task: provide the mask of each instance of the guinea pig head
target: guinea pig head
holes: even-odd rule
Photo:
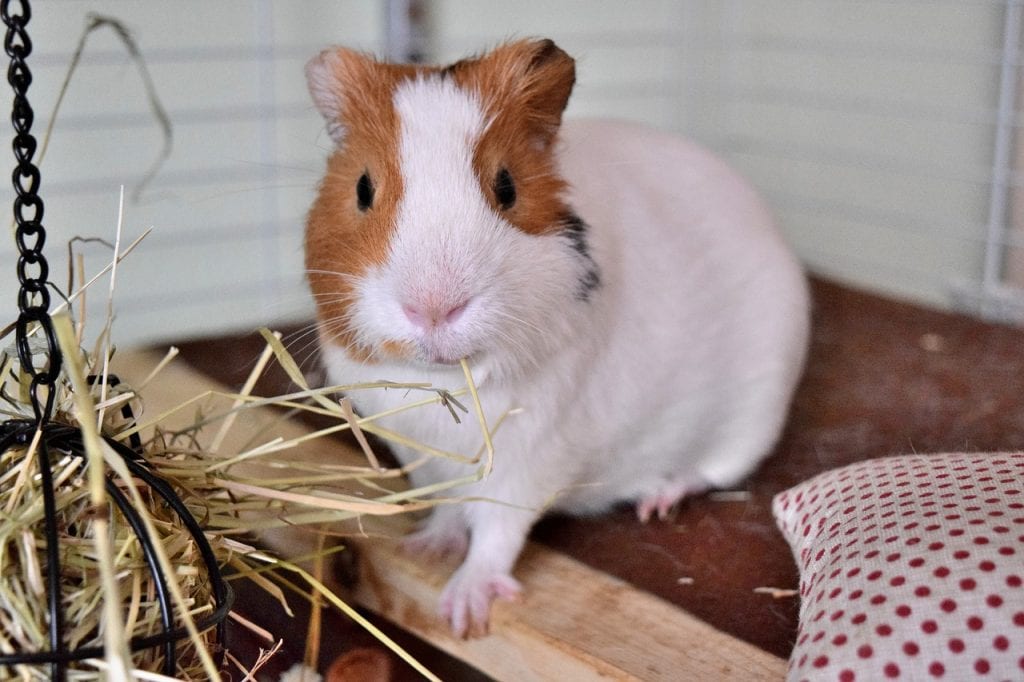
[[[565,181],[559,176],[554,153],[558,128],[575,79],[574,61],[549,40],[519,41],[443,68],[385,64],[350,49],[329,49],[311,60],[306,68],[309,89],[335,147],[306,226],[306,261],[309,283],[316,301],[322,343],[337,344],[355,360],[451,364],[466,356],[508,365],[533,362],[551,341],[548,328],[568,301],[579,297],[578,221],[564,201]]]

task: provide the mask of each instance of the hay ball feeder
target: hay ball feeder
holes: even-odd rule
[[[34,115],[26,95],[32,79],[26,60],[32,48],[26,29],[31,13],[28,1],[1,0],[0,11],[6,28],[5,49],[11,60],[7,78],[14,91],[13,112],[15,166],[13,177],[19,289],[14,348],[0,353],[0,551],[0,676],[16,674],[28,679],[83,679],[96,677],[100,670],[146,669],[177,677],[214,678],[218,669],[209,652],[223,642],[224,622],[232,602],[232,591],[221,575],[214,551],[185,501],[146,464],[139,439],[114,440],[112,427],[134,421],[128,400],[113,409],[96,408],[95,397],[116,394],[119,382],[111,375],[84,376],[82,359],[67,318],[51,317],[47,262],[42,252],[45,241],[39,171],[33,161],[37,145],[31,130]]]

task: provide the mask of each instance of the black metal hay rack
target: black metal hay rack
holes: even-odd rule
[[[0,0],[0,14],[7,29],[3,46],[10,59],[7,79],[14,91],[12,121],[15,133],[13,147],[16,163],[12,178],[16,196],[13,205],[18,253],[17,271],[20,284],[16,330],[16,348],[21,369],[30,379],[30,397],[35,419],[10,419],[0,424],[0,453],[15,447],[27,447],[40,431],[36,455],[44,509],[45,567],[49,649],[40,651],[20,651],[0,655],[0,671],[18,664],[48,665],[51,679],[64,681],[70,664],[89,658],[101,658],[105,654],[100,646],[70,649],[66,640],[66,622],[62,601],[60,531],[52,468],[52,457],[78,456],[85,467],[84,446],[79,428],[52,422],[56,383],[61,376],[62,358],[49,313],[48,264],[42,253],[45,237],[42,200],[39,195],[40,173],[32,161],[38,144],[31,132],[34,115],[26,95],[32,79],[26,60],[33,48],[25,28],[32,16],[28,0]],[[214,600],[214,611],[195,622],[199,631],[217,627],[217,641],[223,644],[225,620],[233,601],[233,592],[220,572],[214,552],[194,517],[172,487],[158,476],[142,457],[141,441],[135,436],[127,445],[106,437],[107,443],[122,456],[132,475],[142,481],[175,515],[197,545]],[[161,632],[129,641],[132,652],[162,647],[164,675],[175,675],[178,643],[189,636],[184,627],[176,626],[167,580],[154,554],[154,538],[149,536],[138,512],[109,475],[105,485],[110,505],[117,509],[136,535],[152,577],[160,612]],[[31,332],[38,334],[45,346],[42,353],[34,352],[30,340]],[[126,405],[121,414],[130,421],[134,418]],[[108,383],[115,384],[117,379],[109,376]]]

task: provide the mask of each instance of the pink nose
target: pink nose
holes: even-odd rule
[[[407,318],[416,326],[422,329],[431,329],[455,322],[462,314],[469,301],[464,301],[454,306],[443,304],[438,306],[424,305],[409,303],[403,305],[403,311]]]

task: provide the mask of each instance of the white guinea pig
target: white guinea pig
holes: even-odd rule
[[[336,147],[308,217],[305,264],[317,307],[322,354],[330,379],[338,384],[372,380],[423,381],[454,388],[464,383],[458,360],[468,358],[490,422],[518,407],[495,434],[496,459],[490,477],[453,493],[492,500],[439,506],[407,546],[423,552],[465,552],[465,559],[443,591],[440,609],[458,636],[485,633],[493,598],[515,599],[521,588],[510,574],[530,529],[546,508],[575,513],[599,512],[620,501],[635,501],[640,519],[661,516],[686,495],[741,481],[766,455],[779,435],[804,358],[808,337],[808,296],[802,271],[752,189],[717,159],[686,140],[623,122],[560,122],[575,80],[574,60],[549,40],[523,40],[443,68],[385,64],[348,49],[331,49],[313,58],[305,68],[310,91]],[[473,419],[458,425],[444,409],[419,410],[393,415],[383,424],[424,443],[472,455],[482,437]],[[411,473],[416,486],[455,479],[476,469],[441,458]],[[364,414],[381,412],[409,398],[400,391],[353,393],[356,406]],[[418,455],[398,447],[395,455],[405,463]]]

